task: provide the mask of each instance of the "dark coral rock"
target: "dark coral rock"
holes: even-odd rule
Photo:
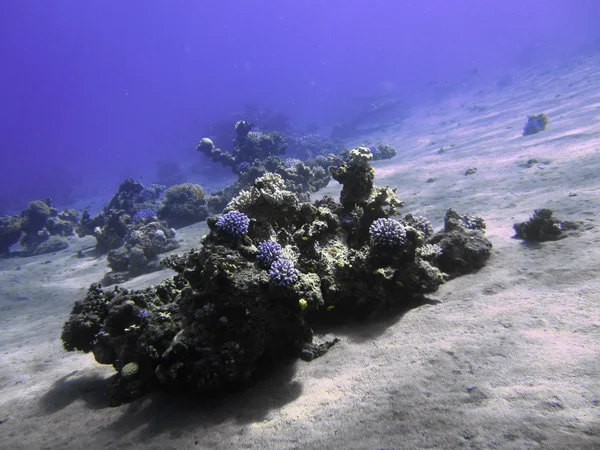
[[[44,201],[32,201],[23,211],[13,216],[5,216],[0,219],[0,254],[8,252],[10,246],[18,242],[23,246],[25,255],[51,253],[68,247],[68,242],[58,237],[67,237],[74,234],[74,224],[77,220],[77,212],[73,210],[65,210],[59,213],[57,209],[51,207],[51,199]],[[49,243],[50,237],[54,237]]]
[[[236,135],[234,141],[234,149],[229,152],[220,149],[210,145],[204,139],[197,145],[197,150],[203,153],[213,161],[232,168],[235,173],[243,172],[247,164],[251,164],[255,160],[262,160],[272,155],[276,156],[284,153],[287,147],[286,137],[280,132],[276,131],[270,132],[252,131],[253,127],[251,123],[244,121],[240,121],[235,124]],[[244,169],[240,169],[240,165],[244,165]]]
[[[528,120],[524,128],[523,132],[523,136],[535,134],[541,131],[545,130],[546,126],[549,122],[548,117],[544,113],[536,115],[529,115]]]
[[[24,219],[23,228],[24,231],[30,233],[34,233],[44,228],[47,219],[56,213],[47,203],[37,200],[31,202],[25,210],[21,213]]]
[[[128,249],[124,246],[117,249],[110,250],[107,255],[108,264],[111,269],[116,272],[126,272],[129,268],[129,261],[130,257]]]
[[[123,210],[128,214],[133,215],[135,210],[135,205],[138,203],[142,203],[141,195],[144,190],[144,186],[141,182],[135,181],[132,178],[128,178],[120,184],[117,192],[106,207],[109,210]]]
[[[483,267],[490,255],[492,244],[484,235],[486,224],[481,218],[467,215],[460,216],[454,209],[449,209],[445,215],[445,229],[437,233],[429,240],[429,244],[438,244],[441,248],[441,254],[438,259],[438,265],[442,271],[452,275],[468,273]]]
[[[0,254],[5,254],[9,253],[9,247],[18,242],[23,230],[22,227],[23,219],[19,214],[14,216],[4,216],[0,217]]]
[[[82,215],[82,218],[77,227],[77,232],[80,237],[88,235],[93,235],[96,239],[96,252],[105,253],[112,249],[116,249],[123,245],[125,236],[127,233],[130,222],[130,216],[123,211],[119,210],[104,210],[98,215],[92,218],[86,210]]]
[[[117,248],[124,244],[124,239],[132,223],[132,219],[138,211],[149,210],[155,210],[158,203],[158,198],[166,187],[154,184],[146,187],[141,183],[129,178],[120,185],[117,192],[99,214],[93,217],[85,210],[76,228],[77,234],[81,237],[91,235],[96,238],[96,251],[104,253]]]
[[[206,195],[202,187],[198,184],[184,183],[184,184],[172,186],[165,191],[163,201],[158,211],[158,215],[162,220],[166,220],[171,227],[177,228],[190,225],[199,222],[204,221],[209,215],[207,204]]]
[[[382,308],[406,305],[439,287],[445,278],[437,266],[441,249],[426,240],[430,225],[424,218],[411,217],[397,224],[403,229],[401,246],[369,245],[369,229],[376,220],[391,218],[400,202],[392,189],[373,187],[367,153],[359,149],[343,165],[339,178],[345,184],[363,180],[360,190],[346,190],[345,202],[355,199],[361,204],[341,204],[327,197],[313,203],[305,202],[287,188],[281,174],[266,173],[232,199],[225,211],[244,215],[244,233],[236,233],[235,240],[223,230],[237,229],[237,221],[230,227],[219,226],[216,216],[206,220],[211,232],[202,239],[202,248],[165,258],[164,264],[178,273],[175,277],[143,291],[129,291],[117,288],[106,293],[96,285],[92,286],[86,298],[76,304],[63,330],[63,342],[67,350],[91,351],[99,363],[113,365],[117,373],[114,403],[129,401],[153,389],[193,391],[212,394],[245,386],[252,382],[265,364],[292,356],[309,360],[324,353],[335,341],[321,343],[313,341],[311,319],[336,311],[337,316],[353,315],[363,317]],[[482,236],[482,222],[458,217],[455,232],[462,231],[469,246],[473,235]],[[138,369],[134,376],[124,376],[124,367],[135,362]],[[446,227],[451,231],[453,222],[448,218]]]
[[[561,221],[553,217],[553,211],[549,209],[536,209],[529,221],[514,224],[513,227],[516,233],[515,237],[530,241],[550,241],[562,239],[568,236],[567,231],[578,229],[578,223]]]
[[[353,209],[357,206],[364,206],[372,192],[373,188],[374,172],[371,168],[369,162],[372,158],[371,150],[363,146],[349,152],[349,155],[345,162],[339,167],[331,167],[331,173],[334,179],[343,185],[340,201],[343,207],[348,211]],[[365,170],[368,166],[369,170]]]
[[[393,158],[397,153],[396,149],[388,145],[384,144],[381,144],[373,148],[376,150],[372,151],[374,160],[384,160]]]
[[[134,380],[138,389],[134,391],[135,395],[128,394],[133,386],[127,386],[131,380],[122,378],[118,381],[112,403],[116,405],[126,401],[130,401],[157,385],[154,371],[158,364],[161,356],[172,345],[172,341],[181,329],[181,318],[178,314],[178,307],[174,300],[184,286],[181,279],[169,279],[156,286],[133,292],[117,287],[110,291],[103,291],[99,284],[92,285],[84,299],[76,302],[69,320],[64,325],[62,335],[63,347],[69,351],[78,350],[93,353],[97,361],[102,364],[112,364],[118,372],[126,365],[133,362],[138,364],[139,372]]]
[[[121,283],[135,276],[163,269],[159,262],[158,255],[176,249],[178,245],[175,230],[167,228],[164,222],[155,221],[148,224],[130,228],[124,240],[124,246],[109,251],[107,257],[109,265],[112,270],[105,277],[102,283],[107,284]]]

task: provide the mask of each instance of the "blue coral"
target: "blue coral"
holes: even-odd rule
[[[280,244],[274,241],[268,240],[262,242],[258,244],[257,249],[257,259],[263,264],[268,267],[272,265],[275,261],[283,257],[283,250]]]
[[[372,223],[369,230],[370,235],[373,245],[389,248],[401,247],[406,243],[406,231],[403,225],[396,220],[385,218],[380,218]]]
[[[240,212],[236,211],[230,211],[220,217],[216,223],[216,227],[221,231],[235,238],[240,237],[247,234],[248,231],[249,219],[246,215]]]
[[[268,273],[271,280],[281,286],[288,286],[293,284],[297,282],[299,277],[298,275],[298,271],[295,267],[293,262],[284,258],[276,259],[272,264]]]
[[[148,209],[140,209],[132,216],[132,220],[135,221],[141,220],[152,219],[156,217],[156,213],[154,210]]]

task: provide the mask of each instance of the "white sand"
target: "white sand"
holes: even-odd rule
[[[93,238],[72,239],[71,248],[53,255],[0,260],[0,421],[0,447],[13,449],[64,448],[143,448],[168,449],[199,448],[293,448],[370,449],[387,448],[600,448],[600,229],[597,224],[600,196],[600,58],[583,58],[541,74],[531,73],[515,74],[515,86],[453,98],[436,107],[418,109],[401,127],[371,138],[397,147],[400,155],[392,160],[375,163],[378,184],[396,185],[405,205],[402,211],[428,216],[438,228],[448,207],[485,217],[494,247],[492,256],[483,270],[451,281],[430,297],[431,303],[404,314],[328,330],[343,340],[323,357],[309,363],[298,361],[250,390],[215,403],[155,394],[119,408],[109,408],[107,381],[113,368],[96,364],[92,356],[62,351],[60,332],[74,301],[82,297],[90,283],[100,280],[107,269],[106,258],[75,258],[76,250],[93,248]],[[512,223],[527,220],[535,208],[550,207],[561,220],[581,220],[592,227],[564,240],[529,247],[512,238]],[[545,112],[551,120],[547,130],[531,137],[520,136],[527,114]],[[206,229],[204,224],[181,230],[184,248],[194,246]],[[142,287],[170,275],[167,270],[135,279],[127,287]],[[324,192],[336,196],[340,190],[334,181]],[[518,166],[533,157],[540,162],[529,168]],[[482,112],[469,112],[472,105],[486,106]],[[478,169],[474,175],[463,175],[470,166]]]

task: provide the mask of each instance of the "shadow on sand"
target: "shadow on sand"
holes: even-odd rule
[[[436,305],[440,303],[440,300],[431,299],[424,296],[416,295],[402,305],[375,310],[363,315],[351,314],[346,314],[342,311],[335,309],[325,312],[313,317],[307,318],[307,322],[310,323],[316,335],[325,334],[339,335],[342,339],[347,338],[355,342],[360,343],[376,339],[381,335],[390,327],[394,325],[401,320],[404,315],[411,310],[426,305]]]
[[[153,393],[131,403],[113,408],[115,413],[109,426],[116,439],[128,436],[137,441],[148,441],[167,432],[173,438],[191,429],[206,429],[222,424],[246,425],[269,420],[269,413],[299,398],[302,393],[302,384],[294,379],[299,361],[295,358],[289,358],[261,366],[255,377],[257,381],[249,387],[209,397],[205,396],[164,392]],[[409,311],[422,305],[436,305],[439,301],[420,297],[416,297],[401,307],[376,311],[363,318],[326,314],[313,318],[315,322],[314,330],[317,335],[332,334],[359,342],[365,342],[375,339],[396,323]],[[115,375],[108,377],[97,374],[84,375],[76,371],[58,380],[40,400],[42,409],[48,413],[55,413],[79,399],[83,400],[91,410],[109,408]],[[319,364],[317,360],[309,364]]]

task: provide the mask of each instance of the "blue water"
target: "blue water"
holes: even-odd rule
[[[434,99],[441,86],[467,88],[503,76],[512,70],[560,60],[596,45],[600,36],[600,3],[594,0],[498,1],[475,0],[363,1],[352,0],[168,1],[143,0],[90,2],[74,1],[7,0],[0,3],[0,146],[0,213],[18,212],[31,200],[53,197],[55,205],[82,205],[97,197],[110,197],[122,179],[130,176],[148,183],[156,180],[157,162],[176,164],[197,182],[210,185],[231,174],[194,152],[197,141],[205,135],[208,126],[242,111],[247,104],[286,115],[292,128],[300,131],[312,122],[327,136],[333,125],[344,121],[361,100],[385,95],[401,99],[408,106]],[[188,168],[199,165],[193,174]]]

